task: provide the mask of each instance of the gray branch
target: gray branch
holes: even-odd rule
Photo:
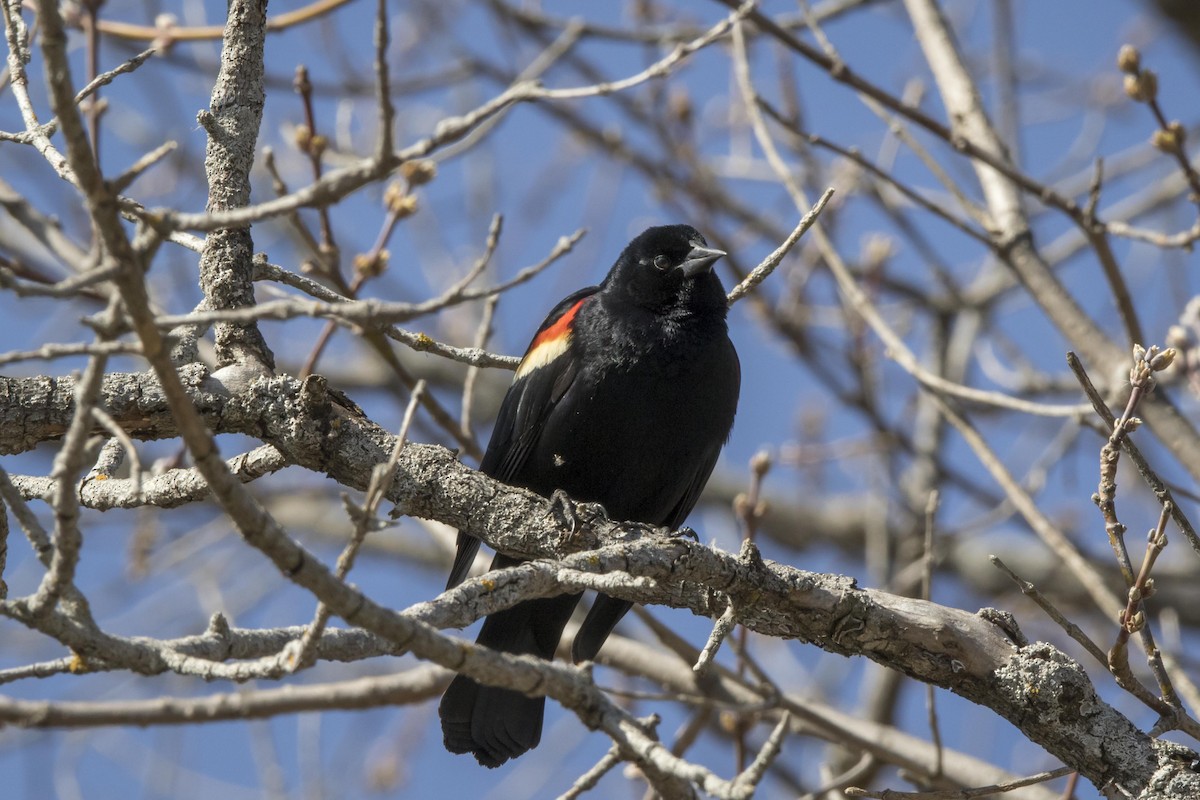
[[[263,82],[267,0],[233,0],[229,5],[221,56],[221,67],[212,91],[210,110],[198,113],[198,120],[208,133],[205,167],[209,188],[208,213],[248,206],[250,199],[250,175],[265,99]],[[200,284],[213,309],[232,309],[253,306],[253,243],[249,225],[219,229],[208,234],[200,261]],[[260,364],[273,370],[274,356],[254,323],[220,323],[213,326],[218,366]]]
[[[1053,647],[1040,643],[1019,648],[1003,629],[984,617],[930,603],[857,587],[852,579],[804,572],[784,565],[718,551],[686,539],[610,521],[581,505],[571,537],[546,499],[498,483],[458,462],[445,447],[411,444],[402,451],[390,499],[405,513],[442,522],[474,534],[501,551],[524,557],[559,559],[523,565],[495,581],[473,581],[456,589],[455,604],[472,618],[529,595],[522,582],[535,582],[538,594],[564,590],[559,572],[606,574],[606,591],[642,603],[669,605],[716,619],[732,601],[744,627],[769,636],[800,639],[842,655],[862,655],[922,681],[948,689],[1007,718],[1029,737],[1100,786],[1118,785],[1137,797],[1169,797],[1150,790],[1162,769],[1175,781],[1191,781],[1200,792],[1200,776],[1099,698],[1083,668]],[[214,432],[244,432],[272,444],[289,459],[353,489],[365,489],[373,466],[387,459],[393,440],[385,430],[334,403],[321,380],[259,379],[233,393],[212,378],[188,382],[193,403]],[[428,625],[433,616],[391,613],[336,579],[293,542],[249,540],[344,618],[440,664],[468,672],[475,678],[564,699],[579,688],[571,671],[442,642]],[[114,419],[141,434],[171,435],[170,416],[156,382],[149,375],[113,375],[102,385],[101,401]],[[0,380],[0,421],[14,414],[13,397],[43,397],[37,416],[42,425],[64,428],[70,419],[71,380]],[[0,451],[10,452],[34,434],[27,430],[0,440]],[[437,623],[466,624],[462,616]]]

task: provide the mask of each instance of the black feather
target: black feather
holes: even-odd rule
[[[719,256],[692,227],[679,225],[647,229],[625,248],[601,285],[576,292],[558,304],[538,329],[502,405],[480,470],[502,481],[548,496],[561,489],[577,501],[601,503],[611,518],[677,528],[692,510],[730,432],[741,384],[739,361],[727,334],[725,292],[710,267]],[[460,675],[450,685],[439,707],[446,747],[456,753],[472,753],[480,763],[493,768],[539,744],[545,698],[478,684]],[[477,642],[499,650],[551,659],[579,595],[566,595],[522,603],[486,619]],[[575,660],[592,659],[631,604],[600,595],[584,621],[572,649]],[[448,585],[453,586],[466,576],[480,542],[461,534]],[[496,555],[493,569],[519,563],[507,556]]]

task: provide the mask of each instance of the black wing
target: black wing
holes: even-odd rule
[[[510,484],[523,468],[549,414],[561,399],[576,377],[578,364],[569,351],[570,326],[581,304],[600,287],[587,287],[572,294],[556,305],[535,333],[501,405],[489,444],[480,465],[481,472]],[[446,588],[454,587],[466,577],[480,544],[478,539],[460,532],[457,541],[457,550]]]

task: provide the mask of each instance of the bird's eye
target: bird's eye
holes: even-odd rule
[[[671,266],[669,257],[663,255],[659,255],[654,258],[653,263],[655,268],[661,271],[665,271]]]

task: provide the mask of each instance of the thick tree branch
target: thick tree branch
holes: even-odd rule
[[[206,211],[212,213],[248,206],[251,197],[250,176],[265,99],[263,83],[267,0],[234,0],[229,4],[221,55],[221,67],[212,92],[209,110],[200,112],[197,118],[209,135],[205,163],[209,194]],[[208,234],[200,261],[200,283],[211,309],[230,309],[250,307],[255,303],[253,288],[253,243],[249,225],[218,229]],[[256,325],[219,322],[214,327],[217,365],[259,365],[273,370],[274,358]]]
[[[410,444],[402,450],[390,499],[405,513],[437,520],[466,531],[511,554],[534,558],[561,558],[561,565],[538,562],[520,567],[500,582],[474,581],[460,588],[484,599],[527,574],[552,584],[561,569],[610,575],[606,591],[637,601],[683,607],[716,619],[725,610],[726,596],[738,607],[740,624],[765,635],[806,640],[834,653],[863,655],[928,683],[942,686],[993,710],[1100,786],[1114,780],[1136,795],[1147,787],[1156,764],[1151,740],[1098,698],[1082,668],[1047,644],[1017,648],[1000,628],[978,615],[856,587],[849,579],[816,575],[754,558],[742,559],[675,537],[663,536],[591,516],[581,507],[576,531],[568,536],[547,499],[506,487],[462,465],[444,448]],[[334,405],[318,379],[304,382],[280,378],[256,381],[241,395],[216,395],[211,379],[194,397],[195,405],[222,422],[225,430],[253,432],[299,464],[324,473],[346,487],[366,489],[373,466],[387,458],[393,439],[383,429]],[[342,582],[263,518],[264,526],[245,534],[291,579],[311,590],[339,616],[413,650],[423,657],[488,682],[551,695],[575,710],[596,700],[589,689],[582,696],[574,673],[540,662],[484,653],[480,648],[449,644],[424,623],[383,609]],[[619,572],[650,580],[627,585],[610,577]],[[498,673],[492,667],[520,663],[521,670]],[[120,406],[105,404],[117,420]],[[643,744],[628,745],[646,757]],[[489,602],[475,610],[495,610]]]

